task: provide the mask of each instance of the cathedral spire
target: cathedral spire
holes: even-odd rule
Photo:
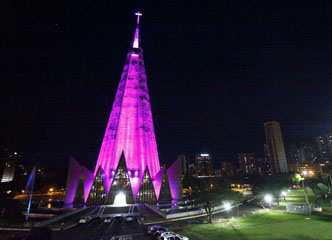
[[[140,43],[139,34],[139,20],[142,15],[139,11],[134,14],[137,16],[137,25],[136,27],[134,39],[132,45],[133,48],[139,48],[139,41]]]

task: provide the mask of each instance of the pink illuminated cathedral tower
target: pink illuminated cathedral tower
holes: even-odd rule
[[[93,173],[81,166],[73,159],[71,160],[67,182],[66,198],[66,202],[69,203],[81,200],[85,202],[94,204],[99,203],[113,203],[117,191],[127,190],[127,201],[132,198],[135,203],[139,198],[141,202],[151,202],[157,201],[160,197],[167,198],[167,194],[171,198],[178,198],[179,194],[179,163],[175,162],[168,170],[160,167],[156,140],[151,109],[143,56],[143,52],[140,44],[139,29],[139,21],[142,14],[137,12],[137,24],[133,41],[131,45],[131,49],[127,56],[104,136],[95,169]],[[155,195],[154,201],[146,196]]]
[[[105,133],[94,174],[96,174],[100,166],[111,179],[116,170],[122,153],[123,153],[128,170],[133,192],[135,198],[138,191],[140,181],[134,179],[142,177],[144,170],[147,165],[152,178],[160,171],[159,160],[150,104],[150,99],[148,91],[147,82],[142,51],[140,47],[139,28],[139,19],[141,15],[138,11],[137,16],[137,25],[131,51],[127,55],[126,61],[113,105]]]

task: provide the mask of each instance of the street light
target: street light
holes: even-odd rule
[[[264,197],[264,201],[269,204],[269,207],[271,207],[271,204],[273,200],[273,198],[271,194],[266,194]]]
[[[223,204],[224,209],[226,210],[227,215],[227,219],[229,222],[229,218],[228,213],[230,209],[231,211],[231,204],[227,202]]]
[[[304,191],[305,197],[305,198],[307,205],[309,205],[308,196],[307,197],[307,192],[304,182],[305,178],[308,173],[307,171],[303,171],[302,173],[304,177],[303,179],[302,177],[302,183]]]
[[[271,194],[266,194],[264,197],[265,202],[269,203],[270,204],[272,202],[273,198]]]
[[[287,192],[286,191],[282,191],[281,194],[283,196],[284,200],[286,200]]]
[[[229,211],[231,208],[231,204],[229,203],[224,203],[224,205],[223,206],[226,211]]]

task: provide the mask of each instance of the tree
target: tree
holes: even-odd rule
[[[330,169],[329,172],[328,172],[326,177],[329,185],[330,185],[329,188],[329,193],[332,194],[332,169]],[[332,205],[332,202],[331,203]]]
[[[300,174],[296,173],[292,175],[292,180],[295,184],[299,184],[303,179]]]
[[[317,207],[319,206],[319,202],[332,198],[331,193],[330,195],[331,189],[331,187],[327,184],[323,183],[325,179],[320,176],[321,177],[316,178],[306,179],[306,185],[313,191],[315,199],[315,207]]]
[[[268,193],[272,194],[274,197],[278,205],[279,205],[279,201],[281,194],[282,191],[292,186],[294,182],[296,179],[293,174],[286,174],[284,175],[280,175],[266,176],[262,178],[260,182],[257,182],[253,187],[253,192],[257,195],[262,195],[262,196]]]
[[[208,222],[212,224],[212,216],[215,206],[219,205],[224,201],[238,202],[244,199],[244,198],[241,193],[232,191],[231,188],[231,182],[226,179],[220,182],[219,182],[218,186],[214,188],[211,188],[208,184],[208,182],[202,181],[199,185],[199,193],[194,197],[196,201],[202,204],[208,217]]]
[[[208,216],[208,222],[211,223],[212,223],[212,215],[215,206],[221,203],[221,196],[219,193],[215,192],[201,191],[197,198],[197,199],[200,203],[201,202]]]

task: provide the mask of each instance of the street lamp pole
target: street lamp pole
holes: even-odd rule
[[[303,173],[304,177],[302,180],[303,190],[304,188],[305,199],[308,206],[309,204],[307,193],[307,192],[304,181],[305,179],[306,174],[307,176],[307,172],[305,171],[301,172]]]
[[[227,221],[229,221],[229,213],[228,213],[230,209],[231,211],[231,204],[229,203],[224,203],[224,208],[226,211],[227,217]]]

